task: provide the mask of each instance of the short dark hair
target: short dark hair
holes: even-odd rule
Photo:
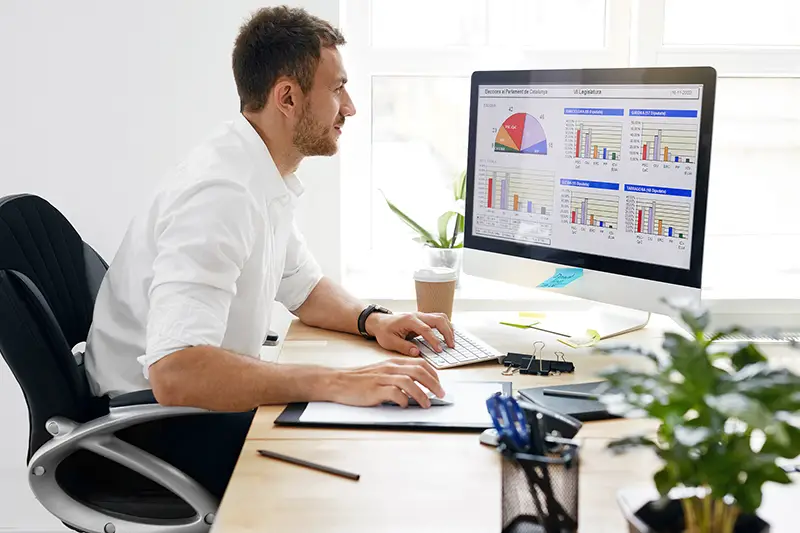
[[[260,111],[266,103],[269,92],[280,77],[287,76],[297,81],[302,91],[306,93],[312,88],[314,76],[321,56],[321,47],[333,47],[346,44],[342,33],[326,21],[310,14],[301,8],[290,8],[285,5],[260,9],[242,26],[236,39],[232,57],[233,72],[241,105],[240,110]]]

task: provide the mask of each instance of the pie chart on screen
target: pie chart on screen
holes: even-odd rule
[[[542,155],[547,155],[547,141],[543,127],[535,117],[526,113],[515,113],[507,118],[503,123],[496,136],[494,147],[494,152],[509,152]]]

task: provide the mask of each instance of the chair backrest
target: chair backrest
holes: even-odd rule
[[[0,352],[11,369],[23,392],[28,406],[30,425],[28,460],[50,437],[45,428],[46,421],[53,416],[64,416],[79,422],[85,422],[107,411],[107,403],[102,399],[92,398],[83,368],[72,353],[72,347],[86,340],[91,323],[95,297],[108,266],[92,248],[84,243],[74,228],[58,210],[42,198],[33,195],[21,194],[0,199]]]

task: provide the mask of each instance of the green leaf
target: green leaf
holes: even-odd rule
[[[710,315],[708,311],[702,310],[684,309],[681,313],[681,318],[685,324],[691,328],[692,332],[696,335],[705,331],[709,324],[710,320]]]
[[[763,485],[768,482],[783,484],[790,484],[792,479],[774,462],[774,458],[769,458],[765,461],[763,455],[758,455],[756,464],[749,464],[737,465],[735,471],[744,473],[746,477],[745,481],[739,480],[739,484],[733,484],[731,492],[743,513],[753,513],[761,506]]]
[[[607,389],[599,396],[610,412],[617,414],[643,413],[660,422],[653,441],[634,438],[613,443],[612,447],[622,450],[632,446],[648,446],[663,463],[663,468],[653,479],[662,495],[677,486],[708,487],[716,500],[731,495],[744,512],[754,512],[761,504],[763,484],[772,482],[783,483],[789,478],[775,463],[782,458],[793,458],[800,455],[800,429],[792,424],[793,416],[800,411],[800,378],[788,369],[771,367],[756,348],[744,345],[723,349],[711,345],[704,332],[710,320],[708,314],[681,308],[682,316],[696,332],[693,336],[666,333],[663,344],[664,354],[659,351],[653,354],[637,347],[599,348],[597,352],[642,355],[655,364],[655,370],[647,364],[635,366],[648,371],[612,368],[601,371]],[[755,446],[762,431],[764,436],[763,445],[759,451]],[[709,336],[712,340],[739,328]]]
[[[746,366],[731,374],[729,380],[737,382],[737,386],[745,386],[751,389],[750,385],[757,384],[758,387],[766,385],[770,386],[775,382],[771,375],[775,370],[770,367],[767,362],[758,362]]]
[[[790,441],[789,447],[792,453],[796,453],[796,456],[800,454],[800,428],[793,424],[784,422],[786,431],[789,437]]]
[[[658,491],[661,496],[666,496],[671,489],[675,487],[677,483],[670,470],[669,465],[668,465],[654,475],[654,482]]]
[[[399,218],[411,228],[418,233],[420,237],[424,239],[427,244],[435,245],[439,244],[433,235],[403,212],[390,201],[386,198],[384,193],[384,198],[388,206]]]
[[[707,404],[721,413],[725,416],[738,419],[746,423],[753,428],[764,429],[767,427],[772,419],[772,415],[758,402],[742,394],[733,392],[717,396],[708,395],[704,398]]]
[[[703,334],[710,321],[710,316],[708,311],[697,305],[689,302],[672,300],[662,297],[661,301],[666,305],[678,313],[681,319],[691,330],[697,340],[703,339]]]
[[[760,506],[762,501],[761,485],[752,483],[737,484],[733,487],[731,492],[736,500],[736,502],[742,513],[749,514],[754,514]]]
[[[688,447],[694,447],[710,438],[712,436],[712,432],[707,427],[691,427],[684,425],[679,425],[674,428],[674,433],[676,441],[682,445]]]
[[[440,245],[444,248],[450,248],[451,242],[448,236],[447,231],[450,219],[454,216],[459,216],[455,211],[447,211],[441,215],[438,219],[438,233]]]
[[[466,196],[466,170],[464,170],[453,183],[453,187],[454,197],[455,200],[464,200]]]
[[[745,328],[738,326],[733,326],[733,327],[720,330],[713,334],[706,343],[709,345],[721,338],[729,335],[740,334],[750,334],[750,331]]]
[[[673,357],[682,355],[682,353],[688,350],[694,350],[694,345],[692,341],[679,334],[672,332],[665,332],[664,336],[664,340],[662,344],[663,349]]]
[[[786,428],[787,424],[781,423],[778,423],[769,425],[764,431],[768,438],[774,441],[776,445],[784,449],[788,448],[791,442],[790,437]]]
[[[615,453],[623,453],[634,447],[639,447],[643,446],[648,447],[657,447],[657,444],[649,437],[642,435],[632,436],[619,439],[610,442],[607,446],[609,449]]]
[[[764,466],[759,469],[758,473],[762,476],[764,481],[769,481],[781,484],[791,484],[792,480],[788,475],[781,467],[774,463]]]
[[[785,422],[778,422],[777,427],[766,433],[767,437],[761,450],[762,454],[773,454],[780,457],[793,459],[800,454],[800,429],[792,425]]]
[[[757,348],[751,344],[747,344],[734,353],[731,358],[731,362],[736,370],[741,370],[747,366],[758,363],[766,362],[767,360],[765,356],[759,352]]]
[[[709,390],[713,383],[715,376],[711,362],[705,350],[705,344],[685,338],[679,334],[668,332],[664,334],[663,348],[670,356],[673,368],[683,375],[686,381],[685,391],[703,394]]]
[[[746,367],[723,380],[726,387],[737,390],[743,394],[759,402],[772,412],[778,412],[782,411],[793,412],[800,411],[800,377],[793,374],[787,369],[780,369],[770,368],[767,363],[757,363]]]

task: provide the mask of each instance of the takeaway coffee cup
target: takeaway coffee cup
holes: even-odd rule
[[[416,292],[417,308],[418,312],[433,313],[444,313],[451,319],[457,276],[455,269],[443,267],[430,267],[417,270],[414,274]]]

